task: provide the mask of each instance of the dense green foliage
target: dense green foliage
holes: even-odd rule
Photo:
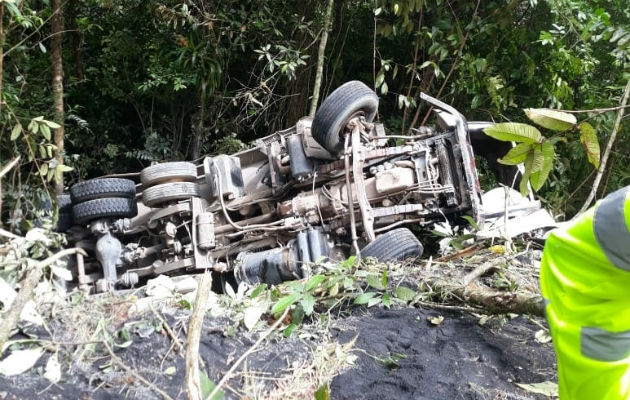
[[[192,159],[207,153],[240,149],[255,138],[289,126],[306,113],[312,89],[325,3],[306,0],[287,1],[233,0],[226,1],[70,0],[64,3],[63,63],[64,67],[66,163],[74,169],[65,174],[66,186],[82,178],[137,170],[155,160]],[[452,104],[471,120],[526,121],[522,108],[589,109],[616,106],[628,77],[630,33],[627,23],[630,11],[626,1],[540,0],[455,1],[431,0],[337,0],[335,4],[320,99],[344,81],[358,79],[374,86],[381,97],[380,117],[391,130],[404,132],[423,123],[428,110],[418,102],[421,90]],[[4,1],[4,33],[3,104],[0,110],[0,158],[4,165],[13,155],[22,154],[22,166],[3,178],[3,220],[17,220],[37,207],[37,198],[47,197],[43,183],[56,166],[47,150],[52,141],[43,133],[26,130],[33,117],[52,121],[49,3],[26,0]],[[586,194],[593,169],[579,139],[556,143],[556,160],[540,195],[557,214],[573,214]],[[628,123],[624,122],[605,175],[602,193],[630,183]],[[602,148],[612,127],[614,112],[582,114],[595,130]],[[25,128],[23,134],[11,135],[18,123]]]

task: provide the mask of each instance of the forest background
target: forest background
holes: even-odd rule
[[[113,173],[136,172],[155,161],[196,159],[208,153],[231,152],[244,148],[254,139],[288,127],[310,112],[335,88],[346,81],[358,79],[373,87],[380,96],[379,120],[395,133],[406,133],[426,122],[428,108],[419,101],[420,92],[426,92],[454,106],[470,120],[527,122],[523,107],[595,111],[579,114],[578,119],[593,125],[602,149],[608,144],[630,74],[630,4],[625,0],[500,0],[496,1],[424,0],[293,0],[164,1],[142,0],[0,0],[0,166],[4,166],[2,182],[1,220],[14,232],[26,231],[52,198],[78,180]],[[570,218],[584,203],[597,173],[575,132],[567,132],[557,146],[551,175],[537,195],[559,219]],[[630,183],[630,133],[626,116],[622,120],[598,189],[597,198]],[[478,161],[483,187],[492,188],[497,182],[482,159]]]

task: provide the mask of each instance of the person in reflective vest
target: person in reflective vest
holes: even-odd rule
[[[560,400],[582,399],[587,400],[630,400],[630,185],[609,195],[575,220],[553,231],[546,242],[541,263],[540,279],[542,295],[546,303],[546,311],[557,359]]]

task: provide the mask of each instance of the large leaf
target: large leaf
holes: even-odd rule
[[[541,171],[543,167],[544,161],[544,156],[541,145],[537,145],[533,146],[533,156],[532,161],[530,167],[529,165],[530,171],[529,169],[530,174]]]
[[[580,125],[580,140],[587,154],[588,160],[593,164],[595,168],[599,168],[600,160],[600,148],[596,132],[594,128],[587,122],[582,122]]]
[[[529,143],[521,143],[511,149],[503,158],[496,160],[500,163],[506,165],[517,165],[525,162],[527,155],[532,149],[533,144]]]
[[[537,124],[545,128],[557,131],[565,131],[572,128],[577,122],[576,117],[572,114],[550,109],[533,109],[529,108],[524,110],[528,118]]]
[[[540,143],[542,140],[542,136],[539,130],[531,125],[520,123],[498,123],[484,129],[484,132],[489,136],[502,141],[513,141],[523,143]]]
[[[303,309],[306,316],[310,316],[312,314],[315,302],[315,300],[313,296],[309,294],[306,294],[299,304],[301,304]]]
[[[367,304],[371,298],[372,298],[377,294],[373,292],[366,292],[368,293],[363,293],[356,297],[354,301],[354,304],[358,305]]]
[[[280,298],[277,302],[273,307],[271,311],[271,313],[275,315],[276,314],[282,313],[285,309],[293,304],[299,299],[300,295],[299,293],[293,293],[293,294]]]
[[[22,132],[22,126],[19,124],[18,124],[14,126],[11,132],[10,139],[11,141],[15,141],[19,136]]]
[[[404,286],[399,286],[394,289],[393,293],[395,297],[406,302],[409,301],[413,300],[417,293],[414,290]]]
[[[541,188],[547,179],[552,168],[555,153],[554,144],[545,141],[540,147],[540,150],[535,150],[534,155],[534,163],[535,165],[538,159],[541,163],[540,168],[531,172],[530,181],[533,189],[537,191]],[[536,165],[531,168],[538,168],[538,166]]]
[[[313,275],[308,281],[305,286],[305,291],[310,291],[316,288],[317,287],[324,281],[325,277],[324,275]]]

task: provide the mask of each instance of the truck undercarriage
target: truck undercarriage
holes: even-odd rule
[[[253,148],[231,155],[207,156],[199,165],[187,162],[169,162],[146,167],[140,174],[140,182],[114,177],[97,178],[76,184],[71,189],[71,199],[60,207],[60,216],[72,210],[72,227],[66,227],[70,243],[87,250],[88,256],[78,255],[71,267],[78,287],[84,291],[101,292],[132,286],[160,274],[176,275],[209,269],[220,275],[222,282],[275,283],[307,276],[311,265],[325,260],[340,261],[351,255],[376,258],[383,262],[421,256],[423,247],[408,227],[427,227],[438,221],[467,213],[479,220],[480,191],[466,120],[453,108],[427,95],[421,95],[435,110],[439,126],[416,129],[412,136],[386,135],[383,125],[373,122],[378,106],[377,95],[361,82],[351,81],[341,86],[324,101],[313,119],[303,117],[295,126],[257,140]]]

